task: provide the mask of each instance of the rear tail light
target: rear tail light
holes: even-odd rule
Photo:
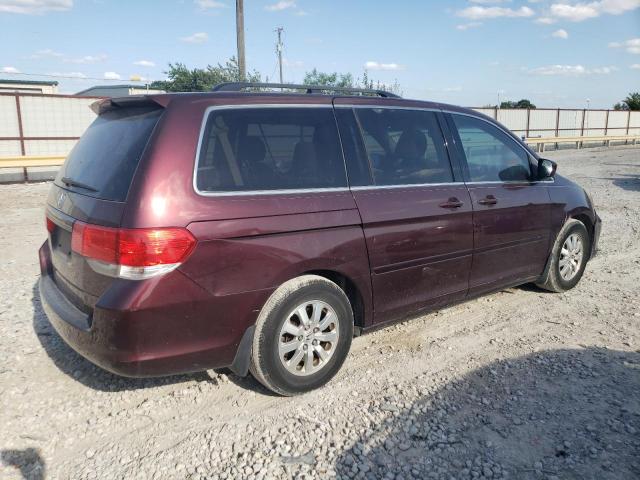
[[[53,233],[56,227],[55,223],[48,217],[44,217],[46,218],[46,226],[47,230],[49,233]]]
[[[163,274],[175,269],[188,258],[196,244],[196,240],[189,231],[183,228],[120,229],[98,226],[76,221],[73,226],[72,241],[72,250],[85,257],[93,269],[100,273],[115,277],[134,279],[143,279]]]

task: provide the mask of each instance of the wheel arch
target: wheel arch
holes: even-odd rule
[[[590,246],[593,245],[594,238],[595,232],[595,225],[591,217],[583,212],[582,213],[578,213],[570,216],[567,220],[574,219],[579,221],[584,224],[588,234],[589,238]]]
[[[354,327],[356,327],[356,334],[360,334],[359,330],[363,328],[366,324],[366,319],[364,298],[355,281],[342,273],[334,270],[321,269],[305,271],[302,275],[308,274],[320,276],[338,285],[346,294],[352,306],[354,317]]]

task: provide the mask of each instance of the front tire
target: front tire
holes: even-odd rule
[[[590,250],[590,239],[585,225],[577,219],[570,219],[565,224],[557,236],[545,271],[536,285],[546,290],[559,293],[572,289],[579,281],[584,273]]]
[[[314,275],[304,275],[284,283],[273,293],[260,312],[257,322],[252,348],[250,370],[253,376],[267,388],[281,395],[292,396],[315,389],[327,383],[341,367],[349,351],[353,334],[353,311],[346,293],[336,284],[322,277]]]

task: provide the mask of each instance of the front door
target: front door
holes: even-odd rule
[[[469,285],[471,295],[527,280],[540,275],[544,268],[548,253],[550,226],[550,200],[546,182],[535,181],[532,158],[528,151],[507,133],[489,121],[469,115],[451,114],[449,123],[453,130],[453,137],[460,155],[473,207],[474,239],[474,253]]]
[[[472,211],[469,193],[461,178],[455,178],[446,148],[437,113],[433,111],[367,107],[361,106],[353,109],[357,118],[355,134],[349,133],[343,124],[352,113],[345,114],[345,107],[336,109],[344,145],[346,135],[351,135],[359,145],[366,167],[349,171],[351,188],[362,219],[364,234],[369,255],[374,297],[375,323],[384,322],[426,307],[462,298],[466,295],[472,255]],[[349,146],[344,153],[354,149]]]

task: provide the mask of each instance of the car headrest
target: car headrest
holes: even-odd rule
[[[238,149],[239,160],[246,163],[251,164],[262,162],[265,158],[266,150],[264,143],[259,137],[252,136],[248,136],[241,144]]]
[[[424,133],[416,129],[411,129],[403,132],[399,139],[395,149],[395,156],[403,158],[423,158],[427,148],[427,140]]]

